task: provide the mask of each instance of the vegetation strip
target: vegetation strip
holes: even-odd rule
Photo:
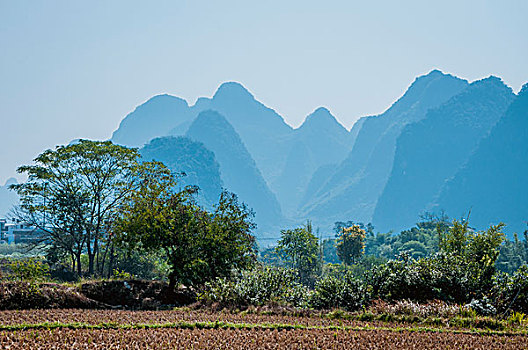
[[[348,331],[379,331],[402,332],[424,332],[443,333],[466,334],[480,335],[519,336],[528,336],[528,330],[516,331],[517,332],[507,331],[485,330],[476,329],[466,330],[459,330],[440,328],[417,327],[413,328],[397,327],[354,326],[339,326],[335,325],[325,326],[313,326],[290,324],[278,324],[264,323],[260,324],[238,323],[216,322],[185,322],[154,324],[128,324],[106,323],[95,324],[79,323],[63,323],[55,322],[53,323],[23,324],[13,325],[0,325],[0,331],[41,330],[64,329],[92,329],[96,330],[115,329],[165,329],[169,328],[182,329],[236,329],[259,330],[325,330]]]

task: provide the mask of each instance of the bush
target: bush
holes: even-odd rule
[[[27,281],[33,282],[42,280],[49,276],[49,266],[41,261],[37,259],[33,258],[21,260],[13,260],[8,263],[8,267],[11,272],[10,277],[12,280]]]
[[[438,253],[433,256],[416,260],[410,258],[404,254],[400,256],[400,260],[391,260],[385,264],[375,267],[367,273],[367,280],[372,289],[374,297],[388,301],[408,299],[420,302],[425,302],[433,300],[439,300],[458,303],[466,303],[474,299],[479,299],[483,297],[482,285],[486,282],[477,282],[478,272],[455,255],[447,253]]]
[[[490,316],[494,315],[498,312],[497,311],[495,307],[487,297],[484,297],[480,299],[474,299],[464,307],[469,308],[473,310],[479,315],[486,316]]]
[[[316,282],[314,291],[310,303],[314,308],[323,309],[341,308],[350,311],[355,311],[359,309],[369,301],[369,294],[363,283],[359,280],[349,271],[342,274],[338,273],[330,273]]]
[[[504,273],[495,274],[493,281],[493,286],[491,292],[491,299],[495,301],[495,306],[498,312],[502,314],[512,310],[517,312],[528,313],[528,266],[523,264],[516,272],[511,275]]]
[[[225,307],[246,307],[251,305],[258,306],[272,302],[299,307],[306,306],[309,298],[310,292],[298,282],[298,275],[295,270],[276,267],[264,266],[260,266],[251,270],[244,271],[234,278],[217,278],[214,282],[206,283],[205,289],[199,296],[200,300],[208,304],[217,303]]]

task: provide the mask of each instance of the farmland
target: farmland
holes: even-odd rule
[[[269,349],[284,348],[320,349],[335,348],[403,349],[407,348],[426,349],[444,348],[521,349],[528,347],[527,329],[523,327],[509,327],[497,329],[451,326],[428,326],[419,323],[401,322],[386,322],[378,320],[363,321],[353,317],[332,317],[328,314],[318,314],[299,316],[274,314],[218,312],[182,308],[168,311],[81,310],[75,309],[59,310],[0,311],[0,341],[2,349],[73,349],[96,349],[117,348],[124,349],[209,348]]]

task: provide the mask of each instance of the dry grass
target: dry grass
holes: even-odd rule
[[[0,341],[2,348],[17,349],[412,349],[526,349],[528,345],[528,338],[521,336],[502,337],[500,336],[442,333],[396,332],[384,330],[361,331],[325,330],[316,329],[304,330],[194,329],[114,329],[100,330],[78,329],[56,329],[36,331],[0,332]]]
[[[0,311],[0,349],[410,349],[528,349],[527,329],[510,332],[491,332],[481,329],[477,331],[469,329],[462,330],[453,328],[419,328],[412,324],[401,324],[376,321],[360,321],[356,319],[322,317],[318,315],[305,317],[248,313],[210,312],[203,310],[195,310],[187,308],[168,311],[79,310],[46,310]],[[399,305],[404,309],[410,305]]]

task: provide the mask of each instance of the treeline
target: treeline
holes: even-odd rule
[[[248,268],[256,258],[255,239],[251,232],[255,225],[252,221],[253,213],[232,194],[224,191],[212,209],[207,210],[197,204],[195,198],[199,188],[191,186],[180,187],[177,179],[185,174],[173,174],[162,162],[142,162],[138,150],[103,142],[81,140],[76,143],[43,152],[34,160],[34,164],[20,167],[18,171],[27,175],[28,179],[25,183],[10,186],[20,195],[21,205],[13,212],[17,219],[36,228],[40,240],[35,240],[35,245],[43,249],[52,276],[65,279],[135,275],[148,278],[163,276],[169,280],[172,287],[178,284],[199,285],[212,278],[228,275],[232,269]]]
[[[430,256],[440,251],[440,240],[443,233],[452,225],[452,221],[444,214],[436,215],[432,213],[427,213],[421,216],[421,221],[411,228],[396,234],[391,232],[385,233],[375,232],[375,228],[370,224],[356,223],[352,221],[342,222],[336,222],[334,228],[335,238],[327,238],[321,243],[324,263],[340,263],[336,244],[343,228],[357,226],[365,231],[364,246],[364,256],[371,261],[384,261],[402,256],[407,256],[414,259]],[[528,263],[528,230],[524,230],[522,240],[515,232],[512,239],[504,238],[496,264],[497,269],[504,272],[513,273],[521,266]],[[475,233],[475,229],[468,226],[468,231]]]
[[[427,221],[420,223],[414,228],[393,236],[389,234],[374,234],[372,225],[356,225],[350,222],[336,224],[337,238],[319,242],[310,223],[296,229],[283,231],[277,246],[263,251],[261,257],[262,265],[251,272],[243,272],[231,280],[217,279],[203,296],[207,300],[227,305],[257,305],[273,302],[291,303],[296,306],[328,309],[339,308],[354,311],[366,307],[376,300],[391,302],[410,300],[423,303],[437,299],[451,304],[464,305],[480,314],[500,316],[511,311],[528,312],[528,267],[525,258],[527,250],[526,241],[508,241],[502,231],[504,224],[493,226],[482,232],[470,228],[467,220],[450,222],[445,218],[428,217]],[[515,250],[515,259],[508,260],[508,254]],[[499,266],[508,267],[510,273],[499,270]],[[326,259],[339,259],[338,263],[330,261]]]
[[[254,213],[231,193],[224,191],[211,209],[202,208],[195,200],[198,188],[191,186],[181,188],[178,179],[185,174],[174,174],[160,162],[143,162],[137,150],[102,142],[82,140],[76,143],[46,151],[36,158],[34,164],[20,167],[19,172],[27,174],[28,182],[10,186],[21,196],[21,204],[14,213],[18,219],[37,228],[42,239],[36,244],[45,257],[46,273],[57,279],[68,280],[97,277],[168,279],[171,289],[182,283],[198,291],[202,301],[236,308],[273,303],[311,308],[358,310],[379,299],[389,302],[408,299],[419,302],[435,300],[458,304],[469,304],[474,311],[484,314],[505,314],[512,310],[528,313],[528,246],[526,240],[506,240],[501,223],[482,232],[472,229],[467,220],[451,221],[445,216],[426,215],[416,226],[399,234],[374,232],[374,227],[349,221],[335,223],[335,238],[319,241],[310,222],[303,226],[282,231],[277,246],[259,253],[254,235]]]

